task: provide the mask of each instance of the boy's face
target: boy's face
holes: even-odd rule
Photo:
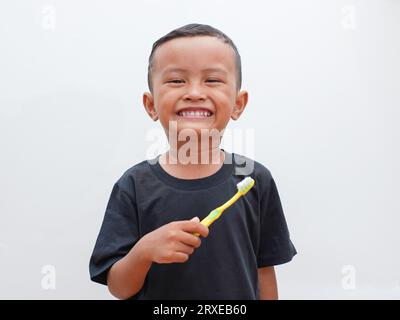
[[[237,92],[237,81],[234,50],[218,38],[207,36],[198,36],[173,39],[161,45],[155,52],[152,75],[153,93],[144,93],[143,102],[147,112],[153,120],[159,119],[167,134],[169,121],[176,121],[178,133],[183,129],[192,129],[199,133],[201,129],[215,129],[222,131],[227,125],[230,119],[237,120],[243,111],[247,103],[248,95],[246,91]]]

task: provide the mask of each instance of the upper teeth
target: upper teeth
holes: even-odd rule
[[[207,111],[181,111],[177,114],[179,114],[179,116],[205,116],[209,117],[211,114],[211,112]]]

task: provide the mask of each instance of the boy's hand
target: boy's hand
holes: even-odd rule
[[[190,220],[171,222],[145,235],[140,241],[144,254],[145,258],[150,261],[158,263],[182,263],[187,261],[189,257],[194,251],[194,249],[199,247],[201,243],[200,238],[192,234],[197,233],[204,237],[207,237],[209,232],[208,228],[201,224],[199,218],[196,217]]]

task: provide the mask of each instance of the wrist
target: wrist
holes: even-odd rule
[[[150,251],[147,246],[146,243],[145,237],[142,237],[136,244],[133,249],[135,252],[135,254],[137,257],[142,263],[149,264],[151,265],[152,261],[151,254],[150,256]]]

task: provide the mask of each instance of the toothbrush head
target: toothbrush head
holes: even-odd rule
[[[239,192],[243,195],[244,195],[252,188],[255,183],[254,179],[251,178],[251,177],[247,177],[237,184],[237,188]]]

